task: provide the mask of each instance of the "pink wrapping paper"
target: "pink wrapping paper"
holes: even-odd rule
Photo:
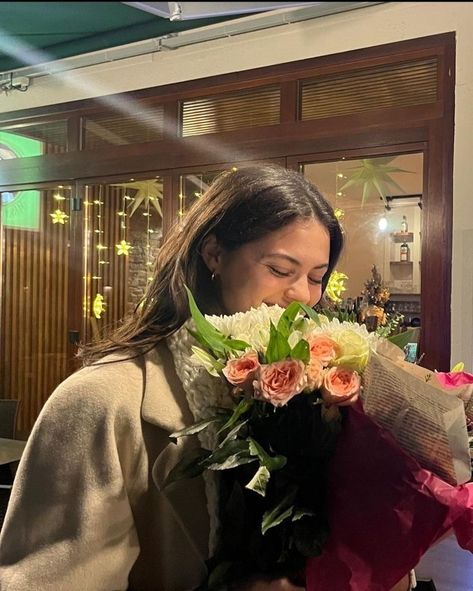
[[[380,428],[364,413],[359,402],[348,410],[348,416],[338,442],[336,454],[331,464],[329,480],[329,506],[331,534],[322,556],[309,560],[307,566],[307,591],[389,591],[410,569],[414,568],[427,549],[452,527],[461,546],[473,552],[473,483],[453,487],[423,468],[401,449],[389,432]]]
[[[438,372],[434,374],[437,380],[443,387],[448,389],[460,387],[466,385],[473,384],[473,375],[466,372]]]

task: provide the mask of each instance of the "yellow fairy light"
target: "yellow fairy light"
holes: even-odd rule
[[[56,193],[58,194],[54,194],[53,198],[57,201],[63,201],[67,198],[61,195],[62,194]]]
[[[130,243],[129,243],[125,240],[121,240],[120,243],[116,244],[115,247],[117,250],[117,255],[121,255],[128,256],[129,252],[132,247]]]
[[[99,243],[99,244],[96,245],[97,250],[105,250],[109,247],[103,245]]]
[[[106,304],[105,304],[103,295],[99,293],[97,293],[94,299],[93,304],[93,311],[95,318],[100,319],[102,314],[105,310]]]
[[[49,214],[52,219],[52,223],[55,224],[59,224],[57,223],[64,225],[68,221],[69,217],[65,212],[59,209],[57,209],[53,213]]]
[[[344,210],[343,210],[339,208],[335,208],[334,213],[335,217],[339,220],[343,219],[345,214]]]

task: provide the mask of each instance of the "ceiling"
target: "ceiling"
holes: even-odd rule
[[[377,2],[141,2],[0,2],[0,74],[23,68],[90,53],[151,39],[156,39],[190,30],[252,14],[273,11],[277,9],[314,9],[314,17],[379,3]]]

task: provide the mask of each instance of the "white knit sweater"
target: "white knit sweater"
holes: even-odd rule
[[[192,354],[191,347],[198,344],[187,329],[193,326],[191,321],[187,321],[185,325],[167,339],[168,346],[173,356],[176,372],[182,383],[190,409],[196,422],[214,416],[216,407],[223,407],[230,408],[234,406],[230,394],[229,388],[223,379],[213,377],[201,366],[196,365],[191,358]],[[219,525],[217,506],[218,500],[218,473],[207,471],[204,476],[210,524],[209,547],[209,555],[212,555],[216,547]],[[202,447],[213,451],[216,445],[216,430],[209,427],[198,434]]]

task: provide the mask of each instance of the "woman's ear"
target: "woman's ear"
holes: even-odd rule
[[[216,234],[209,234],[204,238],[201,249],[201,254],[203,259],[211,274],[219,275],[220,273],[222,263],[223,249],[219,244],[215,235]]]

